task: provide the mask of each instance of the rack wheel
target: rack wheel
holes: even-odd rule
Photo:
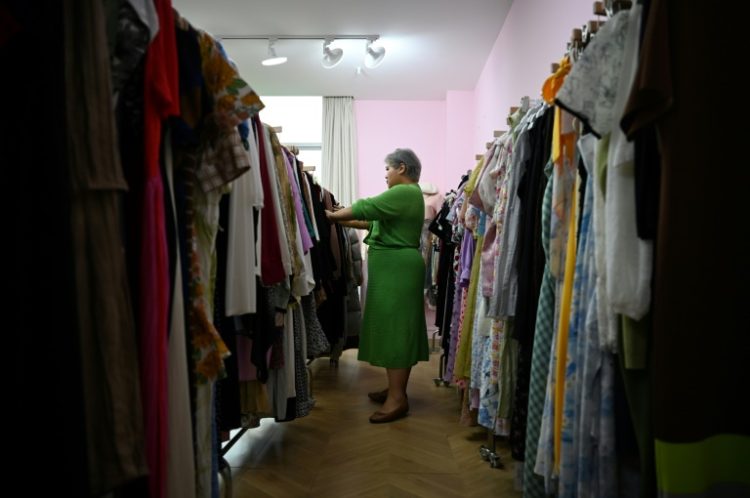
[[[503,469],[503,465],[500,459],[499,455],[493,453],[489,455],[490,468]]]
[[[233,497],[232,482],[232,478],[231,467],[227,466],[219,470],[219,472],[221,479],[221,484],[223,493],[221,496],[229,498]]]
[[[444,387],[449,387],[450,383],[449,381],[445,380],[442,381]]]
[[[443,380],[436,378],[432,380],[434,382],[436,387],[439,387]]]
[[[491,453],[490,449],[483,445],[482,445],[479,450],[480,457],[487,462],[490,458]]]

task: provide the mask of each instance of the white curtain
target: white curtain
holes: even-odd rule
[[[350,206],[357,199],[357,139],[353,105],[353,97],[323,97],[323,131],[321,175],[321,185],[331,192],[339,203],[345,206]]]

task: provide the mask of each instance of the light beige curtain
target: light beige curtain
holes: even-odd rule
[[[350,206],[357,198],[357,138],[353,104],[353,97],[323,97],[323,131],[321,175],[321,184],[332,193],[338,202],[345,206]]]

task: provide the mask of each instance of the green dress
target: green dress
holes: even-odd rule
[[[420,361],[428,361],[429,355],[423,297],[423,286],[425,267],[419,246],[424,214],[424,201],[419,184],[401,184],[392,187],[378,196],[357,201],[351,206],[355,219],[370,221],[370,230],[364,242],[369,245],[368,258],[368,281],[362,329],[360,336],[358,359],[386,368],[408,368]]]

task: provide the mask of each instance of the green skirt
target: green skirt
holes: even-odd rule
[[[424,309],[423,286],[425,270],[424,261],[419,251],[414,248],[382,248],[370,247],[368,254],[368,280],[362,328],[360,336],[358,359],[386,368],[408,368],[420,361],[429,361],[429,352]]]

